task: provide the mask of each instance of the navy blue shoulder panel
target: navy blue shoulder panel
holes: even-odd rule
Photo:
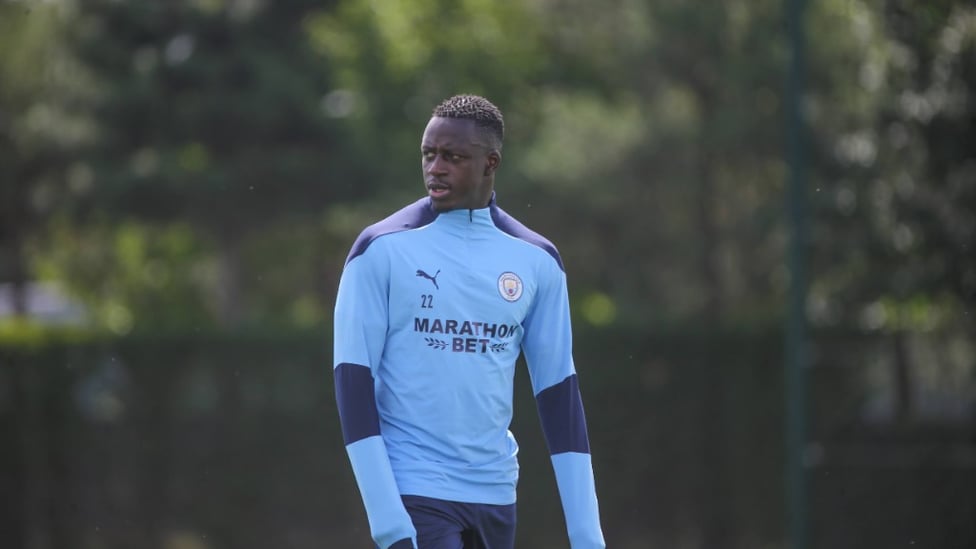
[[[506,234],[527,242],[541,248],[554,258],[561,270],[564,270],[563,263],[556,247],[546,238],[530,229],[500,208],[492,200],[490,204],[490,213],[495,226]]]
[[[366,250],[372,241],[383,235],[416,228],[424,226],[430,223],[437,217],[437,213],[431,208],[429,198],[424,197],[406,206],[384,219],[365,228],[355,241],[346,259],[346,264]]]

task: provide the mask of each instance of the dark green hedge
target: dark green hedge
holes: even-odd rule
[[[5,434],[0,443],[0,534],[4,547],[125,548],[202,547],[211,549],[370,547],[364,515],[343,448],[333,397],[330,342],[322,334],[211,335],[36,342],[32,345],[0,344],[0,424]],[[609,331],[577,333],[576,358],[587,413],[605,530],[611,547],[700,547],[750,548],[782,546],[784,520],[782,347],[780,333],[623,333]],[[932,547],[961,547],[976,540],[976,494],[973,462],[947,468],[943,462],[915,458],[898,471],[883,463],[854,462],[835,465],[829,459],[811,462],[811,521],[816,548],[874,547],[872,540],[889,540],[889,547],[912,535]],[[919,429],[897,441],[861,424],[853,412],[859,393],[858,376],[832,370],[828,365],[879,344],[876,337],[821,338],[811,376],[811,438],[829,451],[833,440],[861,443],[880,452],[906,452],[906,448],[936,448],[931,430]],[[517,375],[515,433],[521,444],[519,547],[567,547],[561,513],[525,370]],[[969,424],[942,434],[941,443],[966,444]]]

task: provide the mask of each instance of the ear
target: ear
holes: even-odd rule
[[[492,175],[497,169],[500,164],[501,160],[501,156],[499,152],[492,150],[487,154],[485,167],[484,172],[484,176],[488,176]]]

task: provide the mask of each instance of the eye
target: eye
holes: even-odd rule
[[[432,151],[422,151],[422,159],[429,162],[434,160],[436,156],[436,152]]]
[[[464,158],[462,155],[454,153],[450,153],[449,156],[450,161],[454,162],[458,162]]]

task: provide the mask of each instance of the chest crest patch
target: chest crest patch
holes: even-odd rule
[[[523,290],[523,283],[519,276],[512,272],[505,272],[500,275],[497,283],[499,292],[502,298],[510,302],[515,302],[522,296]]]

